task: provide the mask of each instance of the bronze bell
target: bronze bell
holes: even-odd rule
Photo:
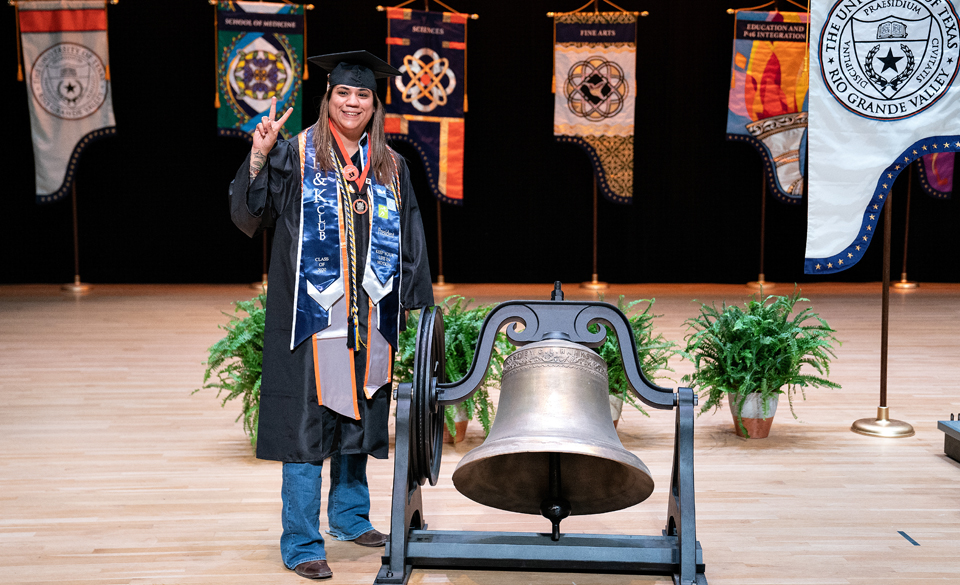
[[[598,514],[632,506],[648,498],[655,487],[650,472],[640,459],[625,449],[620,441],[610,415],[606,363],[597,353],[581,345],[560,339],[549,339],[521,347],[505,360],[497,416],[485,442],[462,458],[453,474],[453,484],[464,496],[487,506],[520,513],[542,514],[553,522],[553,540],[559,539],[559,521],[568,515]]]

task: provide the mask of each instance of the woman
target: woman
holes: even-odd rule
[[[309,61],[329,71],[329,86],[321,104],[318,122],[290,140],[278,141],[279,132],[292,110],[276,120],[276,99],[254,132],[251,154],[239,170],[230,188],[231,212],[235,224],[251,237],[267,226],[275,229],[269,273],[257,457],[283,462],[281,555],[285,566],[308,578],[317,579],[333,576],[327,564],[319,524],[322,460],[331,458],[331,484],[328,497],[328,534],[366,546],[382,546],[388,538],[375,530],[369,520],[370,503],[365,471],[367,456],[388,457],[387,419],[389,414],[391,365],[405,311],[434,304],[420,214],[404,160],[387,146],[383,128],[384,108],[376,94],[376,78],[400,73],[366,51],[312,57]]]

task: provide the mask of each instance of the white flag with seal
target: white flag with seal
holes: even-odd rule
[[[960,151],[960,83],[956,83],[960,60],[960,36],[956,0],[909,0],[859,1],[843,0],[837,2],[813,1],[811,8],[811,65],[808,148],[809,181],[807,235],[804,272],[812,275],[839,272],[854,265],[863,255],[875,235],[880,212],[898,174],[925,154]]]
[[[19,4],[19,23],[22,42],[35,162],[37,202],[42,203],[55,201],[63,197],[71,187],[80,153],[94,139],[115,133],[115,120],[112,107],[108,64],[106,7],[103,0],[35,0]]]

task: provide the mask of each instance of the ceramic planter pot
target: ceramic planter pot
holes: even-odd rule
[[[618,423],[621,416],[623,405],[623,400],[616,396],[612,395],[608,395],[609,401],[610,411],[614,426],[616,428]]]
[[[743,398],[742,421],[742,426],[746,428],[749,437],[744,434],[737,417],[740,397],[728,394],[728,401],[732,415],[735,429],[737,435],[747,438],[764,438],[768,437],[779,400],[779,393],[768,397],[765,404],[760,399],[760,393],[752,393]]]
[[[464,440],[469,420],[469,414],[464,406],[461,404],[456,406],[454,414],[454,419],[456,435],[451,435],[445,423],[443,426],[443,439],[445,443],[458,443]]]

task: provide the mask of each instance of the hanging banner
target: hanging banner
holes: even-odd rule
[[[436,198],[447,203],[463,204],[464,119],[467,103],[465,87],[466,14],[431,12],[387,7],[387,36],[388,62],[401,72],[401,76],[393,78],[387,89],[385,130],[389,139],[407,142],[416,148],[424,165],[431,190]]]
[[[599,189],[609,200],[619,203],[631,203],[633,195],[634,148],[633,144],[636,90],[636,48],[637,16],[633,13],[621,12],[607,13],[581,12],[577,13],[557,13],[554,19],[555,33],[554,60],[554,88],[555,99],[554,134],[559,141],[578,144],[587,152],[592,164]]]
[[[922,163],[918,164],[918,168],[921,185],[927,194],[938,199],[950,199],[952,194],[956,152],[940,152],[938,153],[928,154],[922,157]]]
[[[803,175],[807,121],[807,99],[809,74],[807,57],[807,13],[741,11],[736,13],[736,28],[731,69],[731,81],[728,104],[727,139],[748,142],[758,150],[764,162],[764,171],[770,190],[780,201],[800,204],[803,193]]]
[[[960,151],[960,85],[956,81],[960,60],[960,38],[956,0],[918,1],[865,2],[861,3],[814,1],[811,8],[811,59],[808,222],[804,272],[811,274],[828,274],[852,267],[862,256],[873,239],[884,202],[898,175],[912,162],[928,154]]]
[[[107,14],[103,0],[60,0],[54,1],[36,0],[19,4],[19,19],[27,88],[35,166],[37,203],[46,203],[59,200],[70,191],[80,154],[91,141],[116,133],[109,70],[107,35]]]
[[[302,92],[304,12],[303,5],[265,2],[222,1],[218,4],[217,17],[218,56],[217,65],[218,95],[218,135],[240,137],[252,142],[251,133],[264,115],[268,115],[273,97],[277,98],[276,112],[295,109],[283,127],[284,134],[295,135],[302,130],[300,98]]]

